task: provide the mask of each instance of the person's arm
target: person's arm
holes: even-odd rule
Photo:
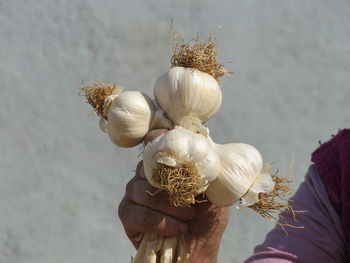
[[[288,236],[278,224],[266,237],[265,241],[260,245],[255,248],[254,255],[244,262],[247,263],[303,263],[335,263],[346,262],[345,257],[345,240],[340,223],[338,215],[328,198],[327,193],[315,166],[310,167],[305,179],[305,182],[301,184],[298,190],[292,199],[293,201],[291,204],[295,210],[308,210],[304,213],[298,213],[296,217],[299,222],[295,222],[291,213],[285,212],[281,215],[290,223],[297,226],[303,226],[303,229],[287,227]]]

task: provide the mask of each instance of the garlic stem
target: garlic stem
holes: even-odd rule
[[[99,121],[99,128],[100,128],[102,132],[107,133],[107,125],[105,120],[102,116]]]
[[[176,258],[176,263],[187,263],[188,261],[189,254],[187,252],[185,240],[183,234],[179,234],[178,237],[177,253]]]
[[[140,245],[137,251],[137,253],[134,259],[133,258],[133,263],[144,263],[145,253],[147,248],[148,238],[149,233],[145,233],[142,238]]]
[[[191,113],[184,116],[174,116],[173,119],[172,119],[175,124],[193,132],[203,134],[201,135],[207,136],[209,135],[209,131],[208,128],[206,128],[202,122],[198,117]]]
[[[163,263],[173,263],[173,259],[177,243],[177,236],[173,237],[168,237],[164,239],[163,245],[161,253],[161,258],[160,262]]]
[[[157,252],[158,244],[161,239],[155,234],[149,234],[149,237],[147,243],[147,248],[145,254],[145,262],[143,263],[156,263],[157,261]]]
[[[149,130],[164,128],[172,129],[173,127],[173,126],[172,122],[168,119],[166,118],[165,113],[165,112],[160,109],[159,109],[155,111],[153,118],[151,121],[150,127]]]

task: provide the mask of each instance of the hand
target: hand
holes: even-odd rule
[[[135,247],[138,248],[140,242],[137,238],[139,234],[145,232],[154,233],[160,236],[175,236],[180,232],[185,233],[187,248],[191,255],[190,260],[191,263],[204,262],[216,262],[218,252],[222,236],[228,221],[229,208],[221,208],[214,205],[208,201],[204,202],[198,203],[190,207],[179,208],[172,205],[168,200],[168,196],[163,190],[154,195],[148,193],[154,193],[158,190],[150,185],[144,175],[143,165],[141,161],[137,167],[135,177],[130,180],[126,187],[126,192],[124,197],[119,206],[118,213],[128,237]],[[148,133],[144,140],[146,144],[168,130],[155,130]]]

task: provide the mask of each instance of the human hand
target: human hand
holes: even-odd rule
[[[142,161],[137,166],[135,177],[131,179],[127,185],[125,195],[119,206],[118,212],[120,219],[124,226],[125,231],[130,240],[137,249],[141,241],[137,239],[140,234],[146,232],[168,237],[175,236],[179,233],[184,233],[185,238],[188,250],[190,254],[190,263],[203,262],[216,262],[218,252],[222,236],[228,221],[228,208],[221,208],[214,205],[208,201],[197,203],[190,207],[185,207],[181,208],[173,206],[168,200],[168,196],[163,190],[154,195],[148,193],[154,193],[158,190],[150,185],[145,177]],[[148,133],[144,140],[146,144],[168,130],[155,130]]]

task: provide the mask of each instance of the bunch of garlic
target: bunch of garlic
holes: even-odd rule
[[[275,205],[274,197],[278,195],[280,187],[273,176],[269,173],[270,169],[263,169],[263,163],[262,158],[258,150],[251,146],[243,143],[217,144],[209,137],[209,129],[204,125],[220,108],[222,100],[222,94],[217,79],[227,72],[216,60],[217,53],[215,44],[210,37],[207,41],[202,41],[197,38],[193,45],[186,43],[173,50],[172,67],[159,77],[154,86],[154,100],[145,94],[137,91],[129,91],[123,92],[114,85],[99,85],[83,88],[87,99],[101,117],[100,124],[101,129],[107,132],[112,142],[121,147],[131,147],[141,143],[144,137],[150,130],[160,128],[168,128],[169,132],[160,136],[145,146],[143,153],[143,162],[145,175],[151,185],[168,192],[170,202],[176,206],[187,206],[195,203],[197,195],[204,193],[211,202],[219,206],[229,206],[237,202],[239,208],[246,207],[251,207],[264,216],[272,209],[283,207],[283,205]],[[160,251],[162,263],[187,262],[188,256],[183,239],[178,236],[171,238],[164,238],[153,234],[145,233],[133,263],[151,263],[160,262],[156,254]]]

